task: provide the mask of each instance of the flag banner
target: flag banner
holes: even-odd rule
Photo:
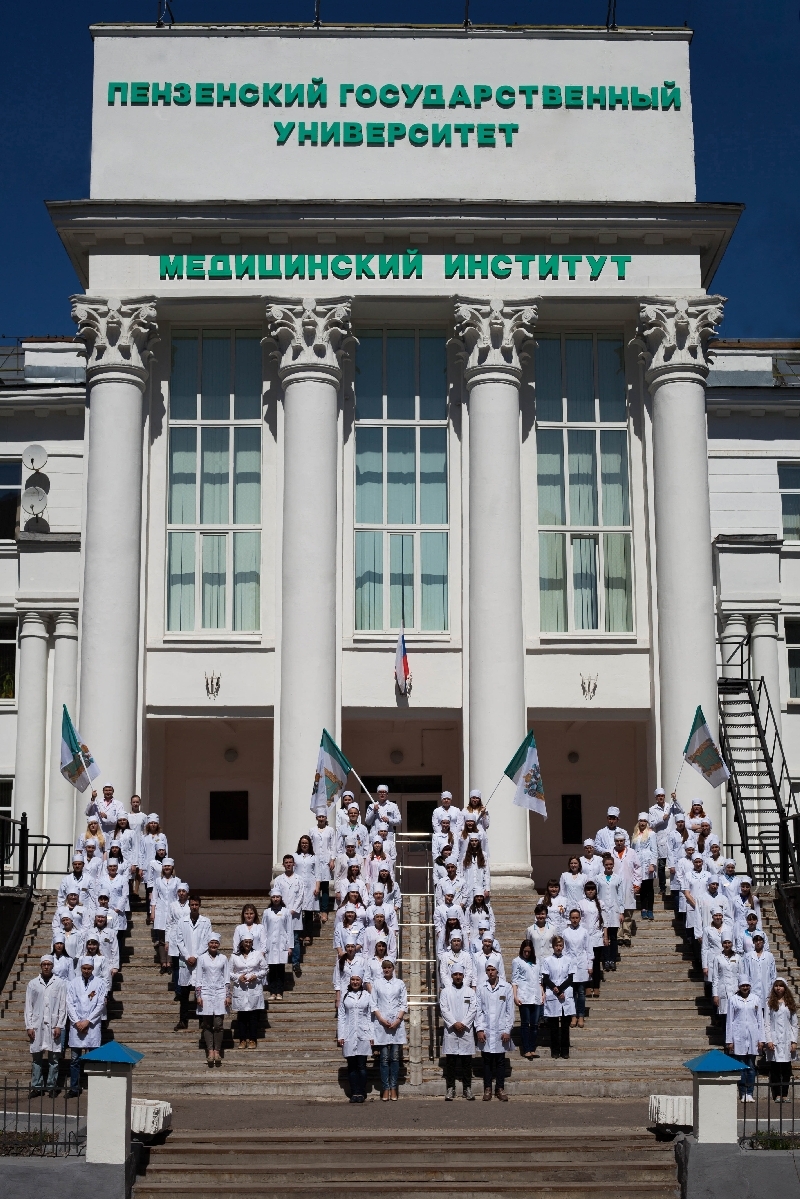
[[[538,813],[547,819],[547,814],[538,754],[533,731],[530,731],[503,773],[517,785],[513,801],[514,804]]]
[[[404,624],[401,625],[396,648],[396,652],[394,672],[396,684],[401,694],[410,694],[412,687],[412,678],[409,666],[404,634]]]
[[[326,813],[329,805],[337,799],[344,789],[348,773],[353,769],[341,750],[327,731],[323,729],[310,805],[311,810],[316,813]]]
[[[718,787],[730,779],[730,773],[713,738],[700,706],[696,710],[693,726],[684,750],[684,760],[701,774],[712,787]]]
[[[61,772],[65,779],[82,792],[88,789],[93,781],[100,773],[100,769],[72,723],[66,705],[63,705],[61,748]]]

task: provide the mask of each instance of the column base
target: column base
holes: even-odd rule
[[[490,863],[491,883],[492,894],[500,893],[505,894],[515,893],[533,896],[535,889],[530,867],[524,864],[502,863]]]

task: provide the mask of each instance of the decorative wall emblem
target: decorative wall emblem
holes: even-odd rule
[[[205,672],[205,684],[206,694],[209,699],[216,700],[220,691],[221,677],[219,674],[212,671],[211,675]]]
[[[598,675],[593,676],[589,675],[585,676],[581,673],[581,688],[584,699],[591,701],[595,696],[597,688],[598,679]]]

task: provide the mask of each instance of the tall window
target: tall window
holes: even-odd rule
[[[1,620],[0,625],[0,699],[15,699],[16,659],[18,624],[16,620]]]
[[[13,461],[0,461],[0,539],[5,540],[14,539],[19,518],[22,464],[19,460]]]
[[[787,647],[789,675],[789,698],[793,700],[800,700],[800,623],[786,620],[785,625],[785,636]]]
[[[627,412],[623,339],[603,334],[538,335],[535,354],[537,435],[540,599],[540,625],[542,632],[597,631],[622,634],[633,630],[631,525],[628,459]]]
[[[167,630],[186,632],[196,630],[256,631],[260,624],[261,526],[261,445],[262,379],[260,333],[256,330],[205,329],[173,331],[170,401],[168,515]]]
[[[392,330],[360,332],[356,366],[355,519],[355,626],[357,630],[405,629],[440,632],[448,629],[448,492],[446,338],[438,330]]]
[[[785,540],[800,540],[800,463],[778,463],[779,486],[781,494],[783,536]]]

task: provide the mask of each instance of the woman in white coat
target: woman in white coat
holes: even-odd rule
[[[602,963],[607,952],[608,934],[605,926],[595,878],[589,878],[584,885],[584,897],[577,906],[581,912],[581,924],[587,933],[592,954],[590,985],[586,989],[587,998],[599,998],[602,970]]]
[[[368,961],[361,951],[361,947],[353,935],[347,937],[343,955],[338,958],[333,968],[332,983],[335,994],[335,1007],[338,1012],[342,997],[349,987],[349,981],[353,974],[358,976],[367,990],[371,990],[371,977],[367,977],[368,967]]]
[[[237,1031],[240,1049],[257,1047],[257,1039],[260,1020],[259,1013],[264,1010],[264,985],[267,973],[267,965],[262,950],[255,947],[252,933],[240,938],[238,952],[232,954],[230,961],[230,976],[232,995],[232,1010],[237,1013]]]
[[[372,1001],[370,993],[363,987],[363,979],[352,973],[348,987],[339,1006],[337,1017],[337,1042],[347,1062],[351,1103],[365,1103],[367,1084],[367,1056],[372,1053],[374,1029],[372,1018]]]
[[[512,966],[511,980],[514,1002],[519,1011],[521,1034],[521,1053],[526,1059],[531,1060],[539,1056],[536,1052],[538,1026],[543,1006],[540,967],[536,960],[532,942],[525,940],[521,943],[518,956],[513,959]]]
[[[221,1053],[224,1025],[224,1016],[231,1011],[230,961],[220,952],[220,939],[218,934],[212,930],[208,938],[208,949],[198,958],[195,974],[195,987],[197,999],[197,1011],[200,1018],[206,1048],[207,1064],[211,1067],[222,1065]]]
[[[462,973],[465,985],[470,988],[474,989],[476,976],[472,954],[465,948],[463,934],[460,928],[451,932],[449,947],[438,955],[439,981],[441,989],[447,986],[454,970],[459,969]]]
[[[405,983],[394,976],[394,963],[388,955],[382,962],[382,978],[372,985],[372,1016],[374,1028],[372,1040],[375,1046],[380,1046],[381,1100],[394,1101],[398,1100],[399,1071],[402,1052],[401,1046],[406,1043],[405,1016],[408,1009],[408,998]]]
[[[311,944],[315,922],[318,918],[319,908],[320,882],[317,876],[317,861],[311,839],[307,834],[299,838],[296,852],[294,855],[295,871],[302,881],[303,885],[302,912],[302,942],[305,947]]]
[[[560,921],[557,926],[550,918],[547,907],[542,903],[538,903],[534,910],[534,921],[526,931],[526,939],[531,942],[534,948],[534,954],[536,961],[540,963],[550,954],[552,947],[552,937],[561,930],[562,925]]]
[[[654,884],[657,873],[659,853],[657,833],[650,827],[648,812],[640,812],[635,830],[631,839],[631,847],[639,858],[641,870],[641,881],[639,894],[642,918],[649,921],[654,920]]]
[[[723,1024],[727,1017],[729,999],[737,991],[741,959],[734,951],[733,933],[731,929],[723,927],[721,931],[721,952],[713,959],[710,973],[713,1001],[716,1008],[716,1016]]]
[[[565,953],[573,959],[573,991],[575,1002],[575,1014],[571,1020],[571,1027],[584,1027],[586,983],[590,980],[593,956],[588,934],[581,922],[582,913],[579,907],[574,907],[570,913],[569,923],[564,929],[562,934],[565,946]]]
[[[754,1102],[753,1091],[756,1079],[755,1062],[765,1043],[764,1026],[760,1000],[752,991],[750,982],[746,975],[740,974],[737,993],[730,997],[726,1023],[725,1046],[728,1053],[738,1058],[743,1064],[739,1085],[740,1096],[743,1102]]]
[[[615,971],[619,959],[618,944],[618,936],[620,925],[624,915],[625,882],[621,874],[614,870],[614,858],[611,853],[603,854],[603,872],[597,877],[597,892],[601,908],[604,926],[607,933],[604,967],[606,971]]]
[[[127,814],[129,827],[133,835],[133,848],[130,859],[126,859],[130,869],[130,875],[133,886],[133,892],[138,899],[141,880],[143,876],[141,865],[141,844],[148,820],[148,814],[141,810],[141,796],[133,795],[130,801],[130,810]]]
[[[792,1061],[796,1053],[798,1037],[798,1021],[795,999],[783,977],[777,977],[773,985],[765,1008],[765,1037],[772,1098],[782,1104],[787,1096],[792,1075]]]
[[[614,845],[613,856],[615,872],[621,875],[625,883],[623,916],[620,928],[619,939],[622,944],[630,945],[632,934],[632,922],[642,878],[641,864],[637,852],[625,845],[625,833],[621,830],[617,829],[614,835]]]
[[[288,955],[293,946],[294,938],[291,913],[285,905],[280,890],[273,889],[270,896],[270,904],[265,908],[262,916],[263,950],[268,969],[267,988],[270,997],[280,1001],[283,997],[285,984],[285,973]]]
[[[583,875],[580,857],[573,855],[568,860],[568,869],[561,874],[559,882],[560,888],[560,893],[563,897],[567,906],[567,918],[571,909],[579,904],[584,897],[584,885],[587,878]]]
[[[50,955],[43,955],[40,960],[40,974],[28,983],[25,996],[24,1019],[32,1057],[32,1069],[30,1085],[30,1097],[38,1097],[44,1090],[53,1098],[58,1091],[59,1056],[62,1050],[62,1032],[66,1026],[67,1013],[66,1006],[67,983],[54,975],[54,958]],[[47,1076],[45,1081],[44,1072],[45,1054],[47,1062]]]
[[[100,1046],[107,991],[105,983],[94,975],[94,961],[92,957],[85,956],[80,959],[80,969],[67,989],[66,999],[67,1015],[69,1019],[69,1045],[71,1052],[69,1097],[76,1097],[81,1093],[80,1074],[80,1060],[83,1052]]]
[[[316,859],[316,874],[320,887],[319,901],[320,905],[320,919],[322,923],[327,922],[330,905],[330,883],[332,882],[336,856],[336,830],[330,826],[326,812],[317,812],[316,817],[316,828],[310,829],[309,834]]]
[[[569,1058],[570,1050],[570,1026],[575,1010],[572,982],[573,961],[565,952],[565,944],[563,936],[556,934],[552,940],[552,953],[541,962],[542,985],[544,994],[544,1015],[547,1020],[550,1034],[550,1044],[551,1058]]]
[[[241,940],[248,938],[252,941],[254,949],[263,951],[265,947],[263,926],[260,921],[257,909],[252,903],[246,903],[243,907],[241,913],[241,922],[234,931],[232,946],[234,955],[239,953]]]

